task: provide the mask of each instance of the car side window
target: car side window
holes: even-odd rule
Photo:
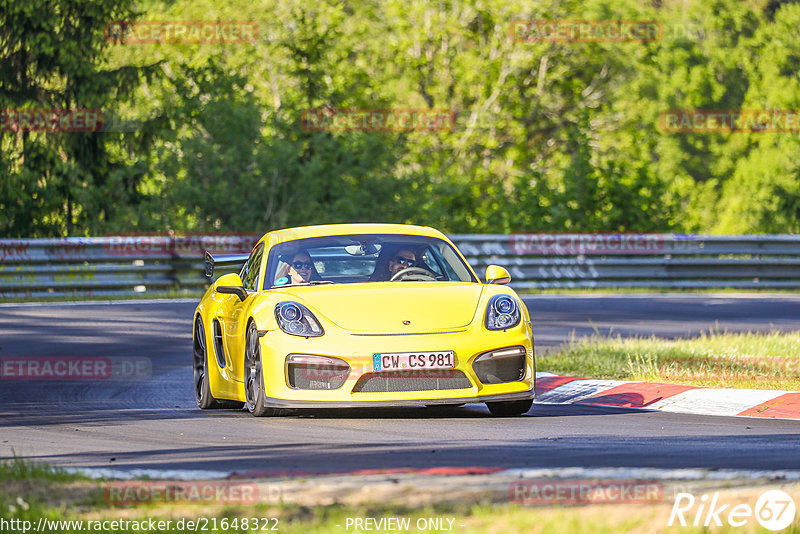
[[[242,277],[243,287],[248,290],[255,291],[257,283],[261,261],[263,254],[263,243],[260,243],[251,255],[243,269],[241,277]]]
[[[424,264],[424,267],[434,274],[437,279],[445,279],[441,269],[438,261],[433,255],[430,247],[428,247],[422,255],[421,259]]]

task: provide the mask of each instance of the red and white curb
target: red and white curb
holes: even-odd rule
[[[800,419],[800,392],[773,390],[710,388],[644,382],[589,379],[561,376],[543,372],[536,375],[536,404],[568,404],[622,407],[701,415],[738,416],[789,419]]]

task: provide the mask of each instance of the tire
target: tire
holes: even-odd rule
[[[531,398],[526,400],[499,402],[486,402],[487,406],[492,415],[499,417],[519,416],[526,413],[531,409],[533,401]]]
[[[198,317],[195,324],[195,334],[193,344],[193,380],[196,404],[201,409],[240,409],[244,406],[242,402],[215,399],[211,393],[208,375],[208,355],[205,331],[203,325],[202,319]]]
[[[255,323],[250,322],[247,328],[244,367],[244,378],[246,400],[245,405],[250,413],[256,417],[274,416],[284,414],[285,410],[271,408],[267,406],[266,395],[264,389],[263,370],[258,333]]]

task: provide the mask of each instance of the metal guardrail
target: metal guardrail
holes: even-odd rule
[[[513,288],[601,288],[624,287],[664,288],[800,288],[800,235],[755,235],[721,236],[670,234],[512,234],[508,235],[456,235],[450,236],[480,275],[488,264],[502,265],[511,272]],[[201,290],[209,285],[203,270],[203,253],[206,249],[220,253],[247,253],[260,236],[255,234],[240,235],[122,236],[92,238],[34,239],[0,239],[0,298],[23,297],[145,294],[172,289]]]
[[[206,249],[235,253],[248,252],[261,236],[254,234],[239,235],[121,236],[90,238],[34,239],[0,239],[0,298],[78,295],[82,296],[105,295],[111,296],[144,294],[175,289],[202,291],[208,286],[203,267],[203,254]]]
[[[768,289],[800,288],[800,235],[724,235],[664,234],[513,234],[509,235],[458,235],[450,237],[478,272],[493,262],[509,269],[514,288],[671,288],[675,289],[714,288]]]

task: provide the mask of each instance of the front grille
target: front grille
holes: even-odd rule
[[[471,388],[472,384],[462,371],[445,369],[445,370],[411,371],[391,371],[367,373],[361,376],[352,391],[356,393],[393,392],[414,391],[432,391]]]

